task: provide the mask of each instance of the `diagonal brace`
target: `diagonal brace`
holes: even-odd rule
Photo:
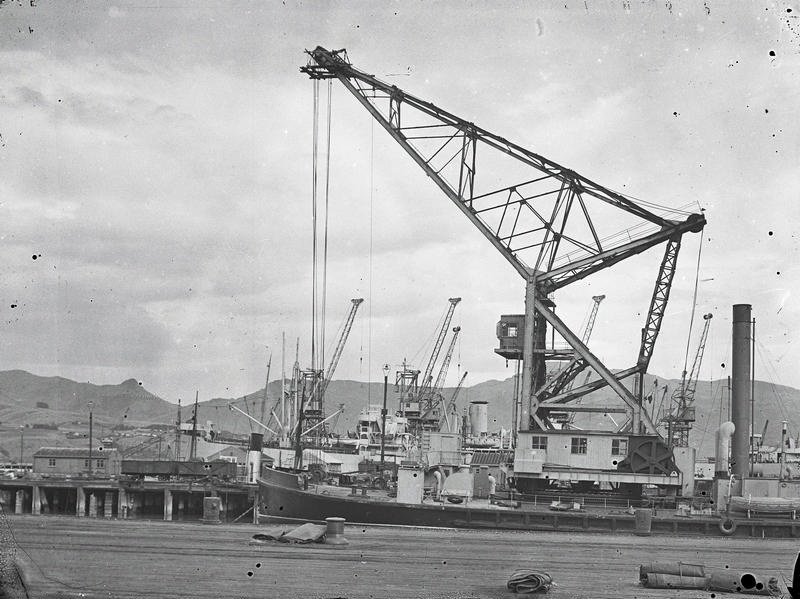
[[[633,395],[617,379],[612,372],[605,367],[599,359],[592,354],[588,348],[566,325],[560,318],[537,298],[534,300],[536,309],[547,321],[567,342],[586,363],[593,368],[631,409],[635,434],[639,433],[640,423],[643,422],[649,431],[657,434],[657,429],[647,413]]]

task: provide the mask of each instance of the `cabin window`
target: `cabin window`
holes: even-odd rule
[[[56,459],[54,458],[49,458],[48,463],[48,467],[55,467],[56,465]]]
[[[532,449],[539,450],[547,450],[547,436],[532,436]]]
[[[587,438],[583,437],[573,437],[571,440],[571,454],[587,454]]]
[[[507,329],[507,336],[510,337],[517,337],[517,334],[518,330],[517,326],[511,325],[509,325]]]
[[[613,439],[612,441],[611,454],[614,456],[626,456],[628,451],[628,439]]]

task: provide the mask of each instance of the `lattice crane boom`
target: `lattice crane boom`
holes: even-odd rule
[[[582,340],[583,344],[588,344],[589,340],[591,336],[598,311],[600,303],[605,299],[605,295],[592,296],[593,304],[583,335]]]
[[[449,346],[446,352],[436,380],[431,390],[430,395],[435,400],[436,396],[440,394],[443,387],[444,383],[459,335],[461,329],[460,325],[453,328],[453,335]]]
[[[300,69],[314,79],[336,78],[362,105],[526,281],[526,292],[521,385],[523,427],[544,428],[545,413],[540,414],[540,397],[570,401],[577,396],[577,390],[548,397],[544,390],[545,358],[541,331],[549,324],[571,345],[583,367],[590,366],[599,374],[601,385],[609,385],[631,409],[634,432],[640,432],[642,423],[655,434],[655,427],[638,399],[619,382],[620,378],[603,365],[554,313],[548,294],[662,243],[669,243],[644,328],[639,358],[630,374],[641,374],[646,370],[663,318],[682,234],[701,231],[706,221],[702,214],[689,214],[683,221],[667,218],[559,164],[351,66],[345,50],[331,51],[318,47],[309,52],[310,61]],[[421,385],[430,385],[430,372],[426,374]],[[496,166],[508,167],[510,174],[501,171]]]
[[[336,369],[348,338],[357,312],[359,307],[363,302],[363,298],[351,299],[351,306],[341,333],[324,377],[317,392],[321,403],[324,398],[324,395]]]
[[[697,349],[689,375],[684,369],[680,387],[676,389],[672,397],[673,411],[666,419],[668,426],[668,435],[671,442],[674,446],[685,447],[689,445],[689,433],[691,429],[691,423],[695,421],[694,398],[711,321],[713,314],[708,313],[704,315],[704,325],[700,337]]]
[[[704,315],[704,326],[690,373],[683,391],[683,403],[685,407],[693,404],[694,398],[699,376],[700,366],[701,366],[707,340],[710,324],[713,314],[709,313]]]
[[[456,307],[461,300],[459,297],[449,299],[449,306],[442,325],[439,331],[429,360],[422,378],[419,394],[420,398],[424,398],[430,395],[432,387],[432,374],[437,360],[442,347]]]

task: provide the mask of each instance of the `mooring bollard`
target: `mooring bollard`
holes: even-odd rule
[[[221,524],[220,515],[220,511],[221,501],[220,497],[205,497],[203,504],[203,516],[201,520],[202,524]]]
[[[344,537],[344,527],[345,519],[340,517],[328,517],[326,520],[326,526],[325,544],[336,545],[346,545],[349,543]]]
[[[651,536],[652,510],[648,508],[639,508],[634,511],[635,523],[635,530],[634,534],[638,536]]]

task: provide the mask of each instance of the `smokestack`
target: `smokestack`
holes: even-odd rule
[[[732,378],[731,401],[731,419],[735,426],[731,456],[731,469],[733,474],[740,478],[750,475],[751,397],[751,368],[752,334],[751,304],[735,304],[733,308],[732,333]]]
[[[260,476],[261,472],[261,462],[263,442],[263,434],[257,433],[251,433],[247,457],[247,465],[248,483],[255,484]]]
[[[486,401],[471,401],[469,410],[470,422],[470,428],[471,436],[476,437],[487,434],[488,432],[488,405]]]

